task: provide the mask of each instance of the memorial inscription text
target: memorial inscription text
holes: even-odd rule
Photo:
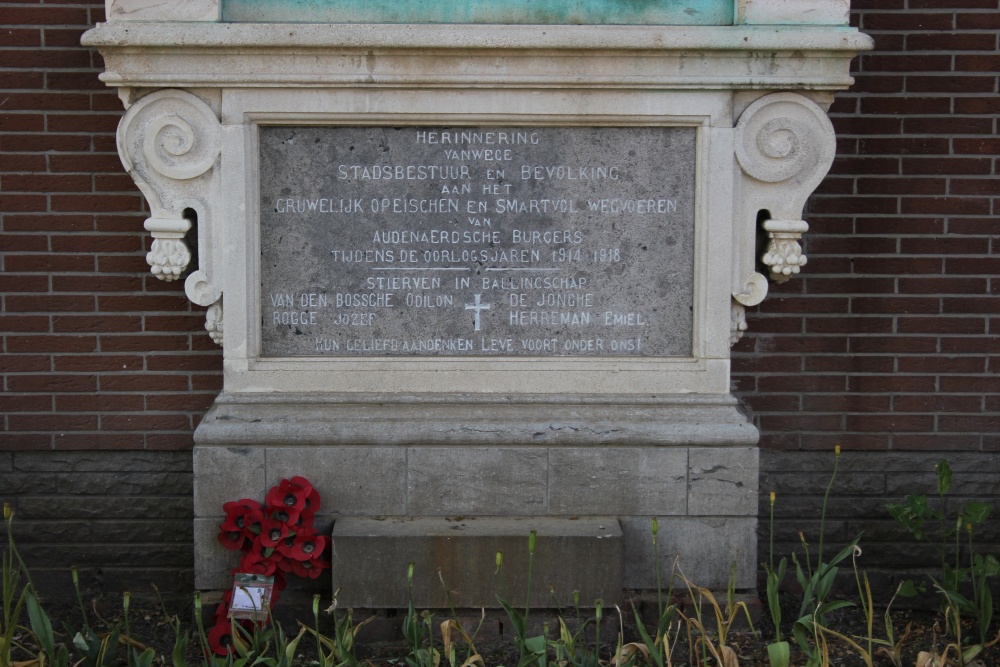
[[[263,356],[582,356],[689,356],[692,332],[696,129],[673,127],[304,127],[260,126],[261,339]]]

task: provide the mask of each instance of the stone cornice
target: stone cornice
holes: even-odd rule
[[[98,47],[106,61],[105,83],[121,87],[240,87],[419,86],[588,88],[765,89],[837,90],[850,86],[849,63],[857,52],[871,48],[871,39],[850,27],[784,26],[668,27],[656,26],[518,26],[517,31],[501,25],[447,25],[151,23],[124,22],[101,24],[84,35],[83,45]]]

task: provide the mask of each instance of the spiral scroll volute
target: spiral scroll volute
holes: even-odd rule
[[[759,98],[745,110],[737,124],[735,149],[738,162],[748,176],[763,183],[774,184],[785,183],[804,192],[802,200],[819,184],[831,166],[835,153],[835,136],[833,127],[823,109],[804,96],[792,93],[776,93]]]

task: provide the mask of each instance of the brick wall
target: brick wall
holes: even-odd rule
[[[0,396],[0,500],[14,502],[21,548],[42,582],[68,586],[67,564],[83,567],[85,585],[112,589],[128,585],[129,573],[174,587],[189,587],[191,560],[191,433],[221,386],[221,353],[204,332],[202,310],[189,305],[180,283],[165,283],[150,276],[144,256],[150,239],[142,230],[144,201],[118,159],[114,131],[123,110],[116,93],[97,80],[103,66],[99,54],[79,46],[81,33],[103,17],[104,2],[0,2],[0,213],[0,279],[3,392]]]
[[[998,0],[855,0],[855,23],[876,38],[877,50],[856,61],[857,86],[839,95],[831,113],[840,137],[840,157],[809,207],[808,264],[802,276],[778,288],[749,318],[750,331],[735,349],[734,385],[762,430],[762,491],[779,491],[779,549],[790,550],[797,530],[812,532],[836,441],[844,445],[843,471],[831,505],[830,539],[844,539],[864,528],[872,567],[893,567],[908,550],[890,544],[897,536],[882,510],[886,498],[931,488],[934,462],[947,454],[956,468],[956,495],[996,498],[1000,483],[994,456],[1000,445],[1000,394],[996,382],[1000,294],[997,215]],[[0,279],[3,392],[0,396],[0,498],[16,503],[25,548],[39,568],[83,564],[94,588],[132,574],[156,576],[190,565],[190,449],[192,429],[220,386],[221,355],[203,330],[203,313],[189,304],[179,283],[162,283],[148,274],[142,198],[118,162],[114,133],[122,103],[98,79],[100,55],[78,47],[80,33],[102,17],[103,2],[0,2],[0,248]],[[173,580],[180,589],[190,583],[184,576]]]
[[[817,525],[802,518],[817,515],[836,441],[844,445],[843,470],[831,504],[831,536],[842,541],[865,530],[866,564],[872,568],[914,564],[915,549],[894,543],[900,536],[884,510],[885,499],[934,490],[934,463],[947,456],[956,467],[953,510],[962,497],[996,499],[1000,489],[1000,380],[1000,241],[997,119],[1000,15],[997,0],[854,0],[853,23],[874,38],[877,47],[854,62],[856,86],[838,96],[830,114],[838,133],[838,156],[829,176],[810,201],[806,216],[812,228],[805,248],[810,261],[801,277],[773,290],[756,312],[748,313],[749,333],[736,347],[733,387],[751,408],[762,433],[762,511],[768,491],[776,489],[780,550],[790,551],[803,527],[815,542]],[[982,538],[997,545],[996,529]]]

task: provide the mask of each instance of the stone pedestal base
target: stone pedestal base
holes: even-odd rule
[[[399,608],[407,606],[407,572],[409,563],[414,563],[413,605],[426,609],[499,607],[497,593],[515,605],[523,605],[528,589],[528,541],[531,530],[537,533],[533,567],[532,606],[551,607],[553,594],[563,607],[571,604],[574,590],[587,605],[600,598],[609,606],[622,601],[623,543],[620,523],[613,517],[578,519],[538,517],[386,517],[382,518],[337,518],[333,531],[332,568],[334,590],[338,590],[339,606],[357,608]],[[502,581],[497,574],[496,553],[502,552]]]
[[[629,589],[653,589],[656,580],[649,519],[659,516],[661,561],[666,571],[676,556],[685,574],[699,585],[724,589],[732,561],[737,563],[737,588],[754,588],[758,463],[757,432],[729,396],[615,397],[520,396],[516,401],[500,397],[457,396],[445,401],[421,397],[255,396],[230,397],[222,395],[195,433],[196,587],[203,589],[226,588],[236,558],[215,541],[224,502],[245,497],[263,499],[267,489],[283,478],[305,475],[321,493],[322,503],[316,527],[328,531],[338,517],[474,517],[478,520],[531,516],[563,520],[611,517],[620,521],[624,556],[622,587]],[[379,577],[404,577],[398,595],[405,594],[405,570],[370,574]],[[451,589],[472,590],[468,581],[447,581]],[[531,526],[519,532],[526,542]],[[491,556],[483,567],[496,569]]]

